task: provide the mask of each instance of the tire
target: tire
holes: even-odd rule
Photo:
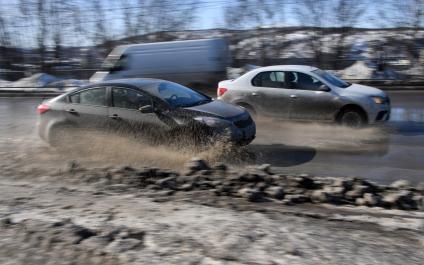
[[[68,128],[65,126],[57,126],[50,128],[48,135],[48,142],[50,146],[56,147],[64,145],[65,143],[69,138],[69,128]]]
[[[250,105],[244,104],[237,104],[241,107],[245,108],[249,113],[252,117],[257,117],[257,114],[255,110]]]
[[[364,113],[358,110],[352,109],[348,109],[344,111],[343,111],[339,117],[338,122],[343,126],[349,127],[352,128],[359,128],[363,127],[366,123],[366,119]]]
[[[196,147],[207,147],[213,143],[214,132],[210,129],[206,127],[200,126],[189,126],[185,127],[180,127],[172,129],[168,134],[168,138],[167,143],[173,145],[181,147],[191,146]]]

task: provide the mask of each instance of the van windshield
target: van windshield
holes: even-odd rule
[[[118,71],[126,69],[128,65],[128,56],[124,54],[121,56],[113,55],[109,55],[102,64],[101,66],[102,70],[111,71]]]
[[[204,104],[210,102],[211,98],[205,95],[199,93],[184,86],[175,83],[169,82],[162,82],[155,88],[151,92],[156,96],[164,100],[170,105],[175,108],[180,107],[190,107]]]
[[[325,80],[331,84],[338,87],[343,88],[349,87],[351,84],[328,72],[324,71],[320,69],[319,69],[312,71],[312,72],[318,75]]]

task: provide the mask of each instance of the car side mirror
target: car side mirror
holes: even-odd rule
[[[138,110],[142,113],[153,113],[154,111],[154,107],[151,105],[147,105],[140,107]]]
[[[318,89],[318,91],[328,92],[332,90],[326,85],[321,85]]]

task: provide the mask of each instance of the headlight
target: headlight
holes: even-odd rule
[[[228,126],[229,122],[226,121],[218,118],[210,117],[197,117],[193,119],[199,122],[203,123],[211,127],[224,127]]]
[[[372,97],[371,97],[373,101],[377,104],[384,104],[385,101],[384,98],[376,96]]]

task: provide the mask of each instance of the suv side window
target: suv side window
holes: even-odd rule
[[[317,91],[322,84],[323,86],[323,83],[317,79],[307,74],[299,72],[286,72],[286,80],[285,80],[287,87],[294,89],[304,90]]]
[[[152,105],[152,100],[150,96],[144,93],[131,89],[125,88],[113,87],[112,90],[112,106],[115,107],[129,109],[133,109],[137,110],[141,107],[148,105]]]
[[[262,87],[281,88],[285,88],[284,85],[284,80],[285,76],[284,72],[278,71],[270,71],[266,72],[262,72],[256,75],[252,80],[252,85],[255,86]]]
[[[93,88],[81,91],[81,92],[76,93],[69,96],[69,101],[72,103],[88,105],[101,106],[106,106],[106,88],[102,87],[98,88]]]

